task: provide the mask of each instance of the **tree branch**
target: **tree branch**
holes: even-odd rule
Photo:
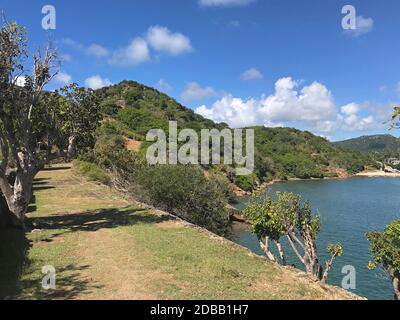
[[[287,235],[287,240],[288,238],[289,243],[293,250],[296,255],[300,261],[304,264],[305,264],[304,258],[301,256],[294,243],[293,240],[292,240],[290,235]]]

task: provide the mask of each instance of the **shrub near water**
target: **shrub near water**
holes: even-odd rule
[[[229,215],[225,206],[229,200],[235,198],[229,186],[229,181],[224,177],[212,174],[207,178],[199,167],[178,165],[164,165],[148,166],[144,159],[140,155],[127,150],[123,138],[117,134],[105,134],[101,132],[93,151],[82,157],[82,159],[96,164],[83,161],[79,161],[76,165],[83,174],[88,175],[91,180],[110,182],[120,190],[129,193],[138,200],[147,203],[176,215],[190,222],[208,229],[219,234],[223,234],[227,232],[229,225]]]
[[[165,210],[216,233],[223,234],[227,232],[229,224],[229,216],[225,206],[227,201],[224,192],[216,181],[206,178],[201,169],[193,166],[167,165],[149,166],[144,168],[139,172],[135,185],[141,189],[147,201],[155,206]]]

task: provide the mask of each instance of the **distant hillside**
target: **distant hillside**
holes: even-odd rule
[[[256,135],[256,177],[248,178],[253,180],[257,178],[261,181],[278,177],[283,178],[297,177],[302,178],[319,177],[341,175],[362,171],[369,161],[367,157],[355,152],[347,151],[337,147],[327,140],[307,132],[286,128],[275,128],[255,127]],[[183,106],[172,98],[156,90],[133,81],[124,81],[117,85],[103,88],[96,91],[101,101],[102,110],[109,121],[105,121],[102,130],[108,133],[121,135],[129,138],[143,141],[148,130],[155,128],[161,128],[168,132],[168,121],[173,120],[177,121],[179,128],[191,128],[199,131],[204,128],[228,128],[227,124],[217,124],[197,114],[192,110]],[[241,180],[238,184],[248,184],[249,180],[245,182]],[[147,143],[141,144],[145,148]]]
[[[369,157],[363,155],[357,152],[352,152],[339,148],[324,138],[316,136],[309,132],[288,128],[274,128],[256,127],[256,136],[255,140],[256,146],[256,165],[258,170],[266,169],[265,172],[261,172],[261,176],[272,172],[274,176],[295,177],[302,178],[338,176],[346,175],[346,173],[355,173],[363,170],[365,165],[371,164]]]
[[[364,152],[365,153],[372,152],[376,152],[383,153],[400,151],[400,139],[395,137],[391,135],[385,134],[387,135],[380,135],[364,136],[357,138],[347,140],[338,142],[335,142],[336,145],[347,150]]]

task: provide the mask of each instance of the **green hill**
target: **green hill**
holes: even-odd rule
[[[357,138],[347,140],[343,141],[335,142],[336,145],[347,150],[358,151],[366,153],[371,152],[377,152],[381,153],[392,152],[400,151],[400,139],[388,134],[384,135],[378,135],[364,136]]]
[[[296,129],[255,127],[256,137],[256,177],[247,177],[252,180],[251,185],[257,179],[262,181],[274,178],[289,178],[293,177],[304,178],[332,176],[362,171],[369,161],[367,157],[355,152],[341,149],[325,139]],[[168,132],[168,121],[172,120],[177,121],[179,129],[190,128],[199,131],[204,128],[228,128],[226,123],[217,124],[197,114],[192,110],[185,107],[172,98],[156,90],[133,81],[124,81],[117,85],[103,88],[96,91],[101,103],[102,110],[109,121],[104,121],[102,131],[111,134],[116,134],[136,140],[143,141],[146,134],[151,128],[160,128]],[[238,185],[249,184],[249,181],[241,181],[237,181]],[[146,147],[146,142],[142,145]]]
[[[282,175],[287,177],[308,178],[319,178],[333,176],[348,173],[355,173],[363,170],[365,165],[370,164],[370,159],[357,152],[353,152],[341,149],[322,137],[316,136],[309,132],[288,128],[275,128],[255,127],[256,137],[256,165],[260,175],[268,175],[268,172],[276,176]]]

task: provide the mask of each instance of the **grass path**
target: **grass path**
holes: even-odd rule
[[[340,290],[324,288],[293,271],[277,267],[251,254],[247,251],[217,237],[212,238],[204,231],[186,226],[179,221],[161,216],[130,203],[114,190],[95,184],[73,174],[72,170],[65,166],[57,166],[40,172],[35,182],[35,203],[28,217],[34,228],[27,236],[29,243],[18,237],[25,245],[24,258],[20,254],[15,260],[3,265],[2,269],[13,275],[5,280],[4,276],[0,279],[2,291],[23,299],[343,299],[351,297]],[[54,266],[57,273],[57,289],[50,291],[41,290],[42,268],[45,264]],[[13,269],[22,271],[17,278]],[[16,234],[5,234],[1,235],[17,238]]]

